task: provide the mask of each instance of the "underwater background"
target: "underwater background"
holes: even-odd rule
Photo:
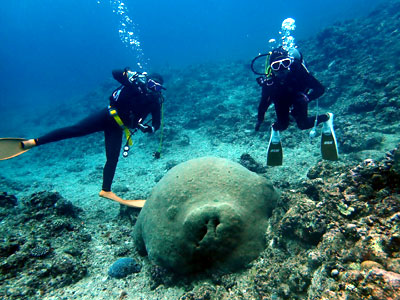
[[[87,92],[110,77],[110,70],[124,66],[134,67],[138,61],[137,56],[153,70],[162,66],[183,67],[193,64],[212,61],[229,60],[254,56],[259,52],[265,51],[269,39],[276,36],[283,19],[292,16],[297,22],[296,38],[299,39],[311,36],[326,26],[343,19],[362,15],[371,10],[381,1],[364,0],[314,1],[278,1],[274,2],[257,0],[245,1],[194,1],[160,1],[83,0],[59,1],[45,0],[38,3],[26,0],[8,2],[0,7],[1,73],[0,91],[2,95],[0,106],[9,107],[8,103],[17,101],[28,105],[40,102],[51,104],[78,94]],[[133,21],[127,25],[128,29],[140,43],[140,50],[120,41],[121,19],[121,11]]]
[[[161,131],[153,135],[135,134],[133,147],[128,158],[120,158],[112,190],[125,199],[146,199],[155,185],[173,167],[192,158],[211,156],[227,158],[268,179],[282,193],[265,231],[269,242],[258,259],[241,272],[221,276],[181,278],[153,265],[135,251],[131,235],[138,213],[98,197],[105,159],[103,134],[99,133],[35,148],[17,158],[0,162],[0,258],[0,297],[4,299],[194,299],[372,299],[396,299],[400,293],[400,161],[399,140],[400,76],[399,71],[400,1],[284,1],[271,3],[266,1],[140,1],[44,1],[14,1],[0,7],[1,72],[0,91],[0,136],[34,138],[56,128],[73,124],[89,114],[108,105],[108,97],[118,84],[112,78],[110,70],[127,66],[162,73],[166,85],[162,155],[157,161],[152,155],[159,147]],[[328,89],[319,101],[319,112],[334,112],[340,155],[339,162],[322,162],[318,138],[310,139],[307,131],[300,131],[293,122],[281,135],[284,152],[283,167],[266,167],[266,153],[270,125],[275,119],[274,109],[270,108],[259,133],[254,131],[261,91],[250,68],[250,61],[257,55],[269,50],[268,39],[278,39],[282,21],[288,17],[295,18],[297,27],[293,34],[311,72]],[[121,257],[133,257],[141,267],[122,279],[107,276],[110,266]],[[310,115],[317,113],[314,101],[309,104]]]

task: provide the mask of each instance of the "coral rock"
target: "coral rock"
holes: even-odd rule
[[[9,195],[5,192],[1,192],[0,195],[0,207],[9,208],[11,208],[17,205],[17,198],[13,195]]]
[[[361,269],[364,270],[375,269],[373,268],[381,269],[383,268],[381,264],[378,263],[373,261],[368,260],[361,263]]]
[[[238,164],[225,159],[209,157],[205,157],[184,162],[173,168],[166,174],[154,188],[138,218],[134,233],[136,245],[141,254],[147,254],[155,264],[178,273],[187,273],[208,270],[230,271],[243,267],[258,256],[265,246],[265,235],[267,218],[275,205],[278,195],[266,179],[250,171]]]
[[[394,271],[392,272],[399,273],[400,275],[400,258],[393,258],[395,259],[390,259],[387,265],[387,269],[390,271]]]
[[[370,271],[370,272],[367,276],[366,281],[371,281],[372,283],[376,283],[380,284],[384,283],[386,286],[386,290],[393,291],[397,293],[398,296],[400,293],[400,274],[380,269],[374,269]]]

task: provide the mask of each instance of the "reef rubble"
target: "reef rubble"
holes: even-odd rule
[[[2,299],[32,299],[39,298],[48,292],[75,283],[87,275],[86,257],[90,254],[90,249],[87,245],[92,236],[86,231],[79,216],[82,211],[56,192],[37,192],[19,202],[15,196],[3,192],[0,196],[0,217],[1,221],[0,234],[2,238],[0,245],[0,295]]]

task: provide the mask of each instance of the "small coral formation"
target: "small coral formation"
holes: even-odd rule
[[[108,273],[109,276],[115,278],[119,278],[117,279],[123,278],[133,273],[135,273],[140,272],[141,268],[140,264],[137,263],[133,258],[127,257],[123,257],[121,258],[120,258],[110,266]]]
[[[208,157],[188,161],[173,168],[166,174],[154,188],[150,197],[140,214],[135,227],[135,238],[136,244],[142,254],[147,254],[154,263],[177,273],[187,273],[213,269],[225,272],[235,270],[244,266],[259,255],[265,246],[265,231],[268,218],[277,200],[277,194],[266,179],[246,169],[240,165],[225,159]]]
[[[71,203],[63,198],[58,193],[44,192],[33,194],[20,202],[18,209],[14,208],[16,197],[2,193],[1,197],[7,199],[6,203],[10,203],[14,205],[8,205],[8,215],[1,216],[3,223],[8,225],[1,227],[0,232],[2,239],[0,246],[0,298],[5,299],[33,299],[47,292],[76,282],[85,276],[87,269],[85,261],[89,251],[87,244],[91,238],[85,231],[78,216],[81,211]]]

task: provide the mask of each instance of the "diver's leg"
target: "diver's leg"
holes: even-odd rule
[[[105,129],[107,123],[111,119],[107,109],[104,109],[87,117],[78,123],[72,126],[61,128],[53,131],[43,136],[33,140],[35,143],[35,145],[41,145],[62,140],[71,138],[84,136],[90,134],[101,131]],[[28,147],[32,145],[32,140],[28,140],[27,142],[23,142],[24,146],[27,145]]]
[[[275,106],[276,115],[278,120],[274,123],[273,123],[272,127],[274,131],[282,131],[287,129],[289,125],[289,106],[285,103],[280,103],[277,101],[274,106]]]
[[[103,170],[103,181],[102,190],[106,192],[111,192],[111,187],[118,161],[121,147],[122,143],[122,138],[123,132],[121,128],[114,122],[109,122],[107,127],[105,130],[105,141],[106,159],[106,163]]]
[[[20,147],[23,149],[28,150],[36,146],[37,146],[37,139],[29,139],[25,141],[23,141],[20,143]]]
[[[292,115],[295,119],[298,127],[300,130],[304,130],[309,129],[313,127],[315,122],[315,117],[308,117],[308,103],[309,101],[306,95],[303,95],[295,99],[293,106]],[[328,120],[329,116],[325,114],[321,115],[317,115],[317,125]]]

